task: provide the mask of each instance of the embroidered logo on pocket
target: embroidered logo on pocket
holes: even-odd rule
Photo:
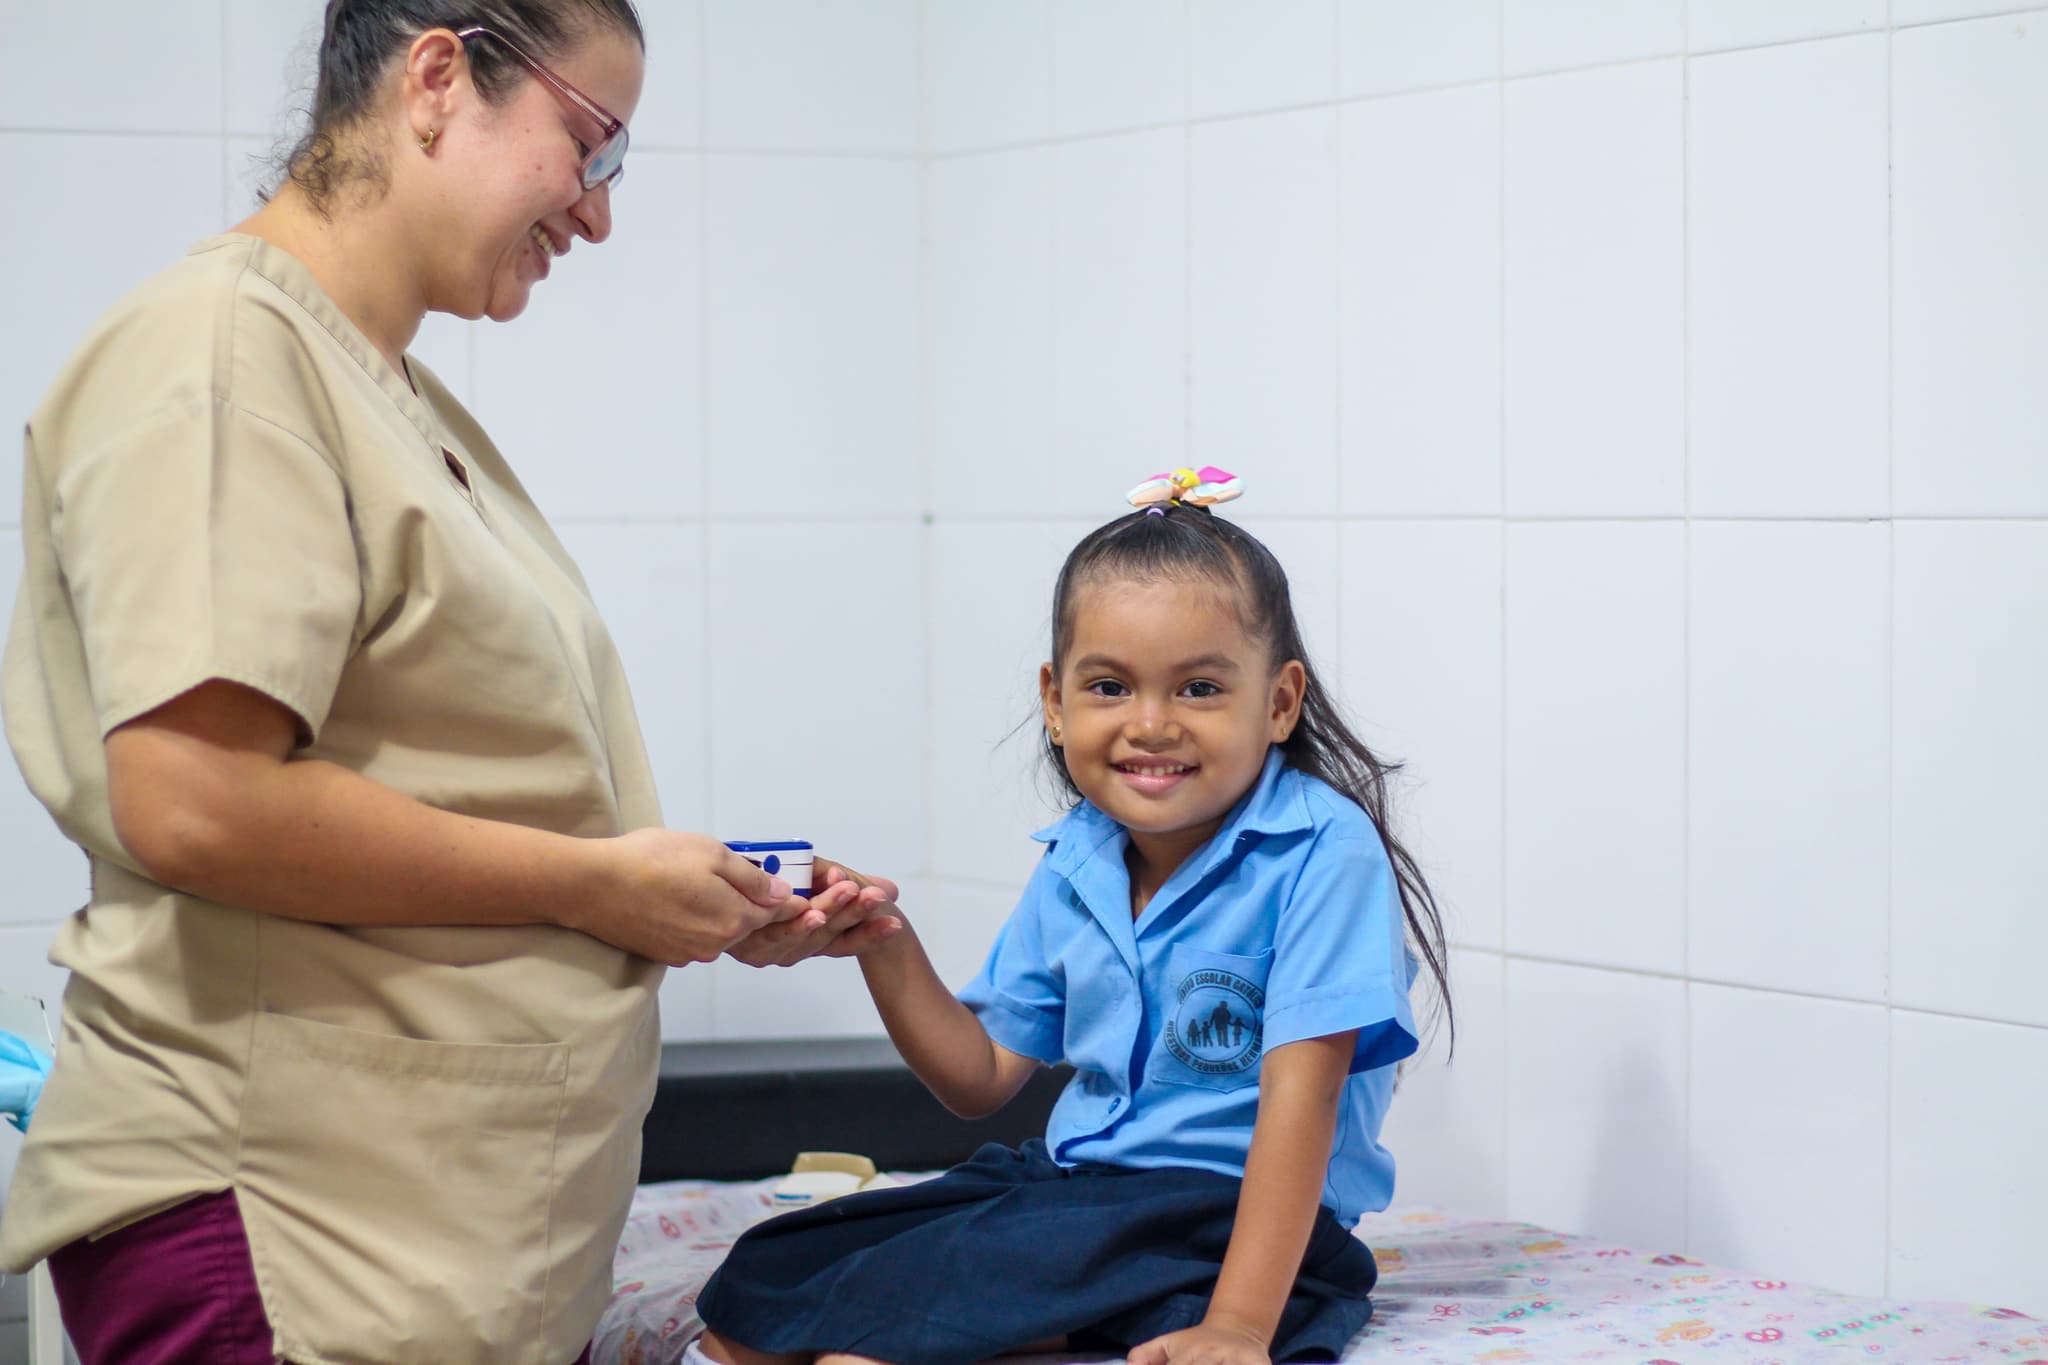
[[[1170,1053],[1189,1069],[1204,1075],[1230,1075],[1255,1068],[1261,1055],[1263,989],[1245,977],[1226,970],[1207,968],[1188,973],[1180,982],[1173,1016],[1165,1029],[1165,1044]]]

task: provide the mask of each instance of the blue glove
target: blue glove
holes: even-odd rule
[[[0,1031],[0,1111],[17,1130],[25,1133],[51,1065],[51,1059],[25,1040],[10,1032]]]

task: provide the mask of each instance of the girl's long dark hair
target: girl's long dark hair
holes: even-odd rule
[[[1298,723],[1281,748],[1290,766],[1321,780],[1358,804],[1375,824],[1394,869],[1409,938],[1435,982],[1454,1049],[1455,1027],[1449,995],[1447,946],[1440,911],[1419,865],[1393,832],[1388,819],[1387,781],[1402,765],[1381,760],[1352,732],[1310,663],[1297,621],[1285,571],[1265,545],[1240,527],[1200,506],[1175,503],[1162,513],[1146,510],[1121,517],[1093,531],[1070,552],[1058,575],[1053,602],[1052,669],[1057,677],[1074,633],[1074,599],[1080,587],[1099,580],[1206,580],[1232,587],[1246,635],[1266,645],[1275,664],[1298,658],[1305,671],[1304,698]],[[1047,760],[1071,804],[1083,798],[1067,769],[1063,752],[1047,735],[1042,741]]]

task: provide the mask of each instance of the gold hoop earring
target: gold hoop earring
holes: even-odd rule
[[[437,136],[437,129],[430,127],[424,136],[418,139],[418,145],[423,153],[430,153]]]

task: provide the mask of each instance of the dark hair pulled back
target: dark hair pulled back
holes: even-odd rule
[[[330,213],[336,191],[359,182],[374,196],[388,187],[387,169],[378,150],[347,136],[371,114],[388,65],[420,35],[436,28],[488,27],[542,62],[565,54],[590,33],[608,25],[645,49],[644,31],[632,0],[329,0],[318,51],[317,76],[309,128],[284,157],[284,174],[322,214]],[[499,44],[472,41],[467,49],[472,79],[485,101],[500,102],[527,73]]]
[[[1149,509],[1118,518],[1091,532],[1069,553],[1056,582],[1053,606],[1052,668],[1057,677],[1074,635],[1075,600],[1082,588],[1099,581],[1205,580],[1231,589],[1245,634],[1267,646],[1272,664],[1298,658],[1305,671],[1304,697],[1298,724],[1281,747],[1288,765],[1323,781],[1358,804],[1375,824],[1391,861],[1410,940],[1434,980],[1454,1043],[1455,1031],[1449,995],[1447,946],[1440,911],[1420,867],[1389,826],[1387,783],[1402,765],[1381,760],[1353,733],[1310,663],[1300,632],[1285,571],[1265,545],[1244,529],[1198,505],[1173,503],[1162,514]],[[1044,754],[1070,802],[1083,799],[1066,767],[1063,750],[1044,737]]]

